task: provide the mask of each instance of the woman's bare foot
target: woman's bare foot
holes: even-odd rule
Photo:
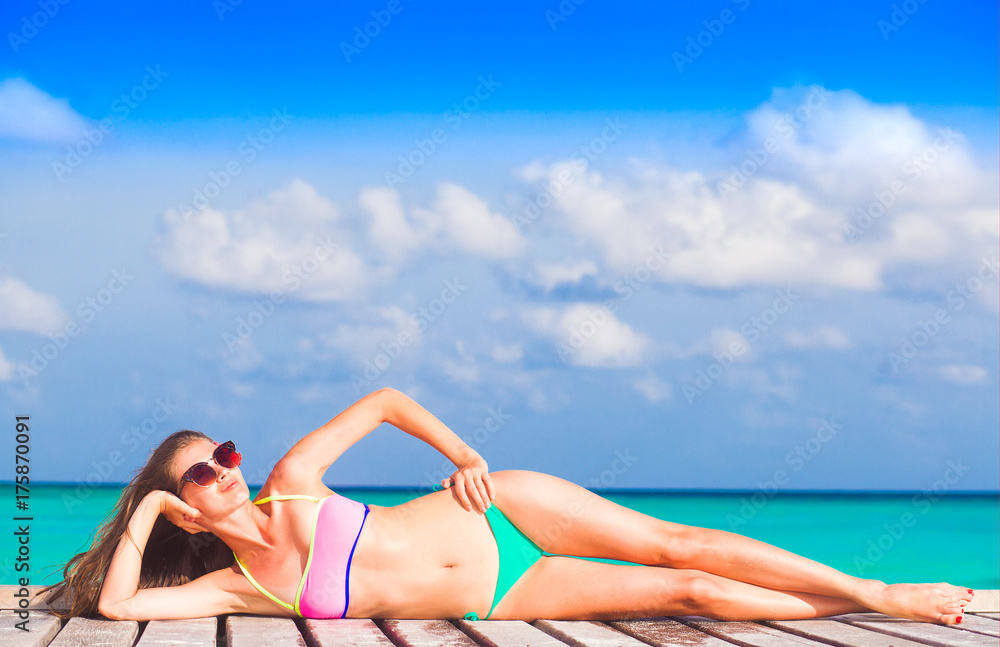
[[[974,597],[971,589],[954,586],[946,583],[928,584],[898,584],[888,585],[875,580],[866,580],[859,590],[859,603],[877,612],[897,617],[940,624],[956,624],[961,622],[965,605]]]

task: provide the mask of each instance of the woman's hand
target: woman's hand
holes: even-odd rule
[[[196,520],[201,516],[201,511],[189,505],[171,492],[163,491],[160,506],[160,511],[171,523],[192,534],[209,531],[202,525]]]
[[[468,510],[472,510],[472,502],[480,512],[484,512],[490,506],[490,502],[495,496],[495,487],[489,474],[486,461],[481,457],[477,455],[461,461],[457,466],[458,468],[452,476],[443,480],[441,486],[447,488],[455,484],[454,494],[462,505]]]

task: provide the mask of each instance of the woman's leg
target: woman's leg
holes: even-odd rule
[[[798,592],[776,591],[694,570],[608,564],[565,557],[541,557],[511,588],[494,610],[491,619],[517,619],[530,621],[541,618],[552,619],[605,620],[674,615],[692,615],[724,620],[799,619],[820,617],[868,610],[845,599]]]
[[[856,578],[814,561],[765,543],[733,533],[666,522],[618,505],[568,481],[536,472],[511,470],[493,473],[497,489],[496,504],[521,531],[547,552],[624,560],[641,564],[697,570],[777,591],[793,591],[843,599],[866,608],[895,616],[942,623],[953,623],[962,612],[962,607],[972,597],[967,589],[945,584],[900,584],[888,586],[881,582]]]

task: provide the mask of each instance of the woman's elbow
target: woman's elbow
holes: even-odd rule
[[[116,604],[101,601],[98,604],[98,612],[103,616],[111,620],[127,620],[123,611],[120,603]]]

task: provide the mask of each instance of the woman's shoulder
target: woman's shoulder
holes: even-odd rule
[[[255,502],[268,497],[293,495],[314,497],[320,499],[334,493],[320,481],[306,476],[291,469],[284,468],[279,464],[272,470],[264,484],[254,499]]]

